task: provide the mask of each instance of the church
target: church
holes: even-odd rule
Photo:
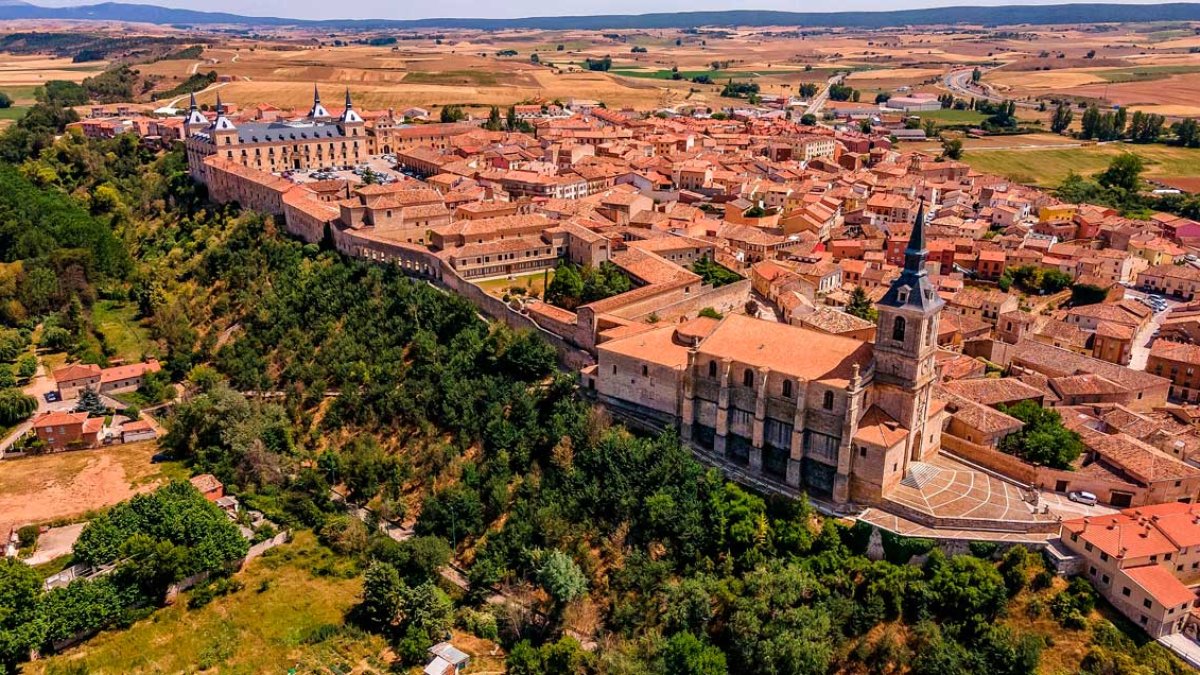
[[[873,343],[735,314],[718,319],[704,317],[614,337],[597,345],[597,363],[583,371],[584,386],[619,417],[646,428],[673,428],[696,448],[742,466],[751,473],[807,492],[836,504],[877,504],[914,468],[939,451],[946,405],[934,396],[938,322],[944,303],[927,276],[924,208],[920,208],[904,254],[904,269],[878,304],[877,332]]]
[[[204,182],[203,168],[205,159],[213,155],[261,171],[277,174],[288,170],[306,170],[357,165],[368,160],[372,149],[363,117],[355,110],[347,88],[344,109],[340,116],[334,118],[321,103],[319,93],[314,86],[314,101],[308,115],[301,120],[281,122],[244,122],[235,124],[222,104],[218,92],[215,118],[210,122],[198,108],[193,93],[184,126],[185,146],[190,170],[195,180]]]

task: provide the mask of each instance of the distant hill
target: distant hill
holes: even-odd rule
[[[51,19],[115,21],[187,25],[304,26],[354,30],[459,28],[472,29],[645,29],[690,28],[705,26],[795,26],[873,28],[910,25],[952,24],[1012,25],[1017,24],[1056,24],[1200,20],[1200,3],[1172,3],[1148,5],[1102,4],[1018,5],[983,7],[967,6],[872,12],[796,12],[745,10],[614,15],[539,17],[508,19],[462,18],[438,18],[411,20],[302,20],[272,17],[258,17],[112,2],[76,7],[44,7],[16,0],[0,0],[0,19]]]

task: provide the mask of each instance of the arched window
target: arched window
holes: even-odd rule
[[[782,394],[784,398],[791,398],[793,394],[793,388],[791,380],[784,380],[782,384]]]
[[[827,410],[832,410],[834,405],[834,396],[832,391],[825,391],[823,399],[823,408]]]
[[[743,385],[747,387],[754,387],[754,372],[748,368],[744,370],[743,377]]]
[[[892,334],[892,339],[895,341],[903,341],[905,337],[906,321],[904,317],[899,316],[894,319]]]
[[[716,360],[709,362],[708,367],[708,376],[711,378],[717,378],[718,368]]]

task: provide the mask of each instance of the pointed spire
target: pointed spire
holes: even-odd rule
[[[925,264],[928,254],[924,232],[925,210],[924,198],[919,203],[917,214],[913,226],[909,241],[904,253],[905,259],[905,271],[922,274],[925,272]]]
[[[318,88],[317,84],[314,81],[314,107],[320,104],[320,100]]]
[[[190,95],[190,103],[189,110],[196,110],[198,106],[196,101],[195,92],[193,91]]]
[[[345,109],[352,109],[352,104],[350,92],[348,86],[345,91]]]
[[[216,98],[216,112],[218,116],[224,115],[224,107],[222,103],[220,94],[218,91]]]

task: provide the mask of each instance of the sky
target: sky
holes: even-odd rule
[[[227,12],[249,16],[266,16],[305,19],[345,19],[368,18],[394,19],[433,18],[508,18],[541,16],[587,15],[746,9],[810,12],[835,11],[877,11],[953,5],[1058,4],[1071,0],[840,0],[836,2],[804,3],[794,0],[757,0],[747,3],[730,0],[559,0],[505,0],[501,2],[484,2],[480,0],[438,0],[430,2],[417,2],[409,0],[358,0],[349,3],[326,0],[116,0],[127,2],[205,11]],[[67,6],[95,4],[103,0],[31,0],[35,4],[50,6]],[[1153,4],[1156,0],[1120,0],[1121,4]]]

